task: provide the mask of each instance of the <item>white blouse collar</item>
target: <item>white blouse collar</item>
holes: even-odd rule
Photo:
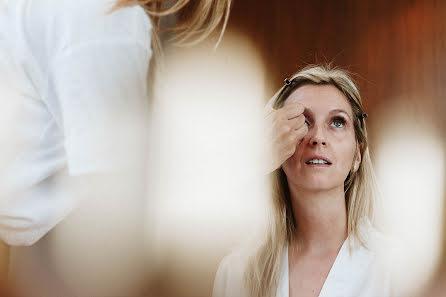
[[[349,250],[349,240],[346,238],[331,268],[320,293],[319,297],[346,296],[354,296],[350,294],[358,291],[366,278],[368,274],[368,270],[375,254],[365,248],[355,241],[352,245],[352,254]],[[285,246],[284,256],[282,262],[281,276],[277,290],[276,297],[289,297],[289,274],[288,251],[288,246]]]

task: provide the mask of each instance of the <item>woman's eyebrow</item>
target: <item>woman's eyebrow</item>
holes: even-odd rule
[[[345,110],[341,109],[334,109],[329,112],[330,116],[331,114],[344,113],[351,121],[351,116]],[[310,108],[305,108],[304,111],[304,115],[306,115],[312,118],[314,115]]]
[[[329,114],[343,113],[347,115],[351,121],[351,116],[346,111],[342,109],[335,109],[331,111],[330,112]]]
[[[314,115],[312,111],[309,109],[305,107],[304,110],[303,114],[304,112],[304,114],[309,116],[312,117]]]

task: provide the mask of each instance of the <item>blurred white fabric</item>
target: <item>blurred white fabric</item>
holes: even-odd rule
[[[120,258],[136,257],[137,245],[143,241],[143,220],[148,102],[147,93],[147,73],[151,56],[151,22],[140,6],[124,8],[108,13],[114,2],[105,0],[39,0],[17,0],[2,3],[0,7],[0,129],[0,237],[10,245],[34,245],[30,247],[13,248],[11,254],[11,280],[18,279],[23,295],[51,296],[52,292],[32,291],[33,286],[50,287],[58,277],[69,287],[92,287],[87,292],[93,295],[108,289],[86,271],[93,271],[96,277],[107,273],[114,274],[113,278],[103,277],[110,282],[108,291],[117,288],[122,273],[126,274],[137,261],[131,260],[117,264]],[[31,271],[43,271],[43,276],[48,269],[46,277],[39,278]],[[45,235],[62,221],[54,234]],[[73,269],[63,263],[68,259],[73,262]],[[73,280],[81,276],[86,279],[77,283]],[[75,289],[72,294],[82,296]],[[80,271],[74,272],[76,264]]]

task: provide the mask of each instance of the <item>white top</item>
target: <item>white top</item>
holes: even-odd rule
[[[350,255],[348,239],[345,241],[340,250],[327,277],[320,293],[318,297],[383,297],[392,296],[390,285],[390,272],[387,265],[384,262],[387,258],[380,252],[384,250],[385,243],[382,236],[373,229],[370,232],[370,249],[366,249],[353,239],[352,252]],[[225,257],[222,261],[217,272],[214,284],[213,297],[225,297],[246,296],[248,295],[243,281],[243,277],[247,261],[248,254],[244,252],[236,252]],[[277,290],[276,297],[289,297],[289,276],[288,247],[285,247],[279,283]]]
[[[11,245],[29,245],[34,243],[65,217],[76,204],[79,198],[69,187],[60,187],[54,191],[54,179],[57,174],[58,182],[89,173],[109,172],[131,167],[139,161],[142,153],[147,103],[147,73],[150,57],[151,23],[141,6],[120,9],[112,13],[107,13],[115,1],[95,0],[0,0],[0,127],[0,238]]]

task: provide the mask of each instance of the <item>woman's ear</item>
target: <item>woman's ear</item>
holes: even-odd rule
[[[351,171],[356,172],[359,168],[360,164],[362,160],[361,155],[362,155],[363,147],[364,147],[362,143],[358,145],[357,148],[354,159],[353,166],[353,170]]]

